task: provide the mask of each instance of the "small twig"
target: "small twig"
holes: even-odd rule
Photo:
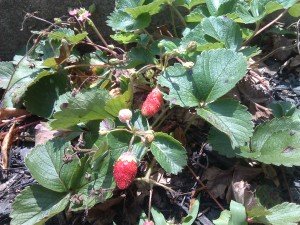
[[[269,23],[260,29],[255,32],[243,45],[247,45],[252,39],[267,29],[275,23],[281,18],[288,12],[288,9],[285,9],[282,13]]]
[[[164,116],[165,114],[168,110],[169,109],[167,105],[158,116],[152,124],[151,127],[155,127],[158,123]]]
[[[283,50],[283,51],[292,49],[296,47],[296,44],[292,44],[294,45],[284,46],[280,47],[274,50],[263,57],[254,63],[249,66],[251,67],[255,65],[257,65],[265,60],[277,52],[281,50]]]
[[[222,211],[225,210],[224,208],[212,194],[206,187],[202,181],[200,179],[190,167],[188,165],[188,168],[192,174],[198,182],[204,189],[205,187],[205,190],[209,195],[215,202]]]
[[[103,43],[107,49],[108,47],[109,49],[109,45],[108,44],[100,32],[97,28],[94,23],[91,19],[88,19],[88,23],[92,28],[99,38]]]
[[[151,183],[150,186],[149,198],[148,207],[148,221],[152,220],[151,219],[151,208],[152,202],[153,190],[153,186]]]
[[[136,178],[135,180],[137,181],[141,181],[151,184],[155,186],[157,186],[161,187],[170,192],[173,194],[174,194],[177,192],[175,191],[171,188],[162,184],[157,182],[157,181],[151,179],[143,178]]]

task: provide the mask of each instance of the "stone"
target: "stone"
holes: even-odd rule
[[[35,15],[51,22],[52,22],[55,17],[68,16],[68,9],[82,7],[88,8],[90,5],[95,4],[96,8],[95,12],[92,17],[92,18],[96,25],[101,31],[105,37],[108,37],[112,30],[106,25],[107,16],[113,11],[115,2],[114,0],[87,0],[81,1],[67,0],[61,1],[63,0],[0,0],[0,60],[11,60],[16,53],[26,46],[27,42],[32,34],[29,30],[35,30],[37,31],[48,27],[50,24],[31,18],[27,19],[24,23],[24,16],[28,13],[35,13]]]

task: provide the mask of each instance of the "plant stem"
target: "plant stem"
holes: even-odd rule
[[[188,165],[188,168],[195,178],[200,185],[204,188],[205,188],[206,191],[209,195],[215,202],[223,212],[225,210],[224,208],[217,200],[212,194],[206,187],[202,181],[200,179],[190,167]]]
[[[154,164],[155,166],[156,160],[157,159],[153,158],[150,164],[146,174],[145,177],[147,179],[149,179],[153,169]]]
[[[109,47],[106,41],[103,37],[99,30],[97,28],[94,23],[91,19],[88,19],[88,23],[92,28],[102,42],[105,46],[106,48],[110,48]]]
[[[168,107],[165,107],[155,120],[154,122],[153,122],[151,127],[155,127],[156,124],[157,126],[157,124],[164,116],[168,109]]]
[[[175,193],[177,192],[175,191],[171,188],[162,184],[157,182],[157,181],[151,179],[143,178],[137,178],[134,180],[139,181],[141,181],[151,184],[155,186],[157,186],[161,187],[170,192],[174,194]]]
[[[171,6],[170,5],[171,18],[173,31],[175,36],[178,37],[178,35],[176,29],[175,21],[174,16],[174,11],[173,11]]]
[[[172,4],[169,6],[171,6],[175,13],[179,18],[182,24],[186,27],[187,25],[184,18],[181,14],[179,10],[174,6]]]

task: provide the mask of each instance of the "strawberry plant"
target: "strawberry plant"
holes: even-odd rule
[[[166,129],[168,119],[171,114],[181,111],[188,115],[187,119],[177,118],[184,128],[183,135],[187,134],[192,126],[199,121],[208,125],[209,130],[206,142],[211,145],[212,151],[229,158],[237,158],[264,168],[271,165],[288,167],[300,166],[300,113],[296,106],[274,102],[270,106],[274,117],[263,121],[255,120],[249,109],[250,104],[235,95],[236,86],[256,65],[251,59],[261,55],[261,49],[253,44],[253,39],[265,31],[285,14],[289,13],[293,16],[298,16],[299,4],[297,0],[256,0],[248,1],[226,0],[116,0],[115,9],[106,21],[113,31],[110,41],[103,36],[90,17],[90,12],[84,8],[71,10],[67,19],[56,19],[46,30],[34,32],[35,39],[24,56],[17,55],[12,62],[0,62],[0,88],[5,89],[1,103],[3,108],[22,108],[45,121],[51,129],[57,131],[56,136],[37,146],[27,155],[25,163],[37,184],[25,188],[15,199],[11,216],[13,225],[42,224],[58,213],[88,211],[97,204],[106,202],[130,190],[145,189],[151,193],[154,187],[160,187],[174,195],[179,194],[152,174],[158,171],[174,176],[189,168],[192,148],[172,130]],[[300,205],[284,202],[271,207],[264,206],[258,199],[250,206],[236,199],[230,202],[229,210],[224,210],[219,219],[214,220],[214,224],[230,224],[234,225],[251,223],[274,224],[295,224],[300,221]],[[149,201],[148,216],[141,213],[140,224],[171,224]],[[197,217],[200,203],[197,193],[192,198],[189,209],[181,224],[192,224]],[[171,16],[171,23],[157,35],[150,23],[153,19],[165,13]],[[280,14],[273,22],[265,25],[265,18],[274,11]],[[199,137],[204,135],[199,131]]]

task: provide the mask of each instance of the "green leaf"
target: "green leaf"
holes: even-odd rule
[[[111,98],[106,90],[100,89],[92,89],[84,92],[79,93],[74,97],[70,98],[67,104],[67,107],[58,112],[53,115],[54,119],[50,124],[53,129],[65,129],[71,127],[80,123],[84,123],[93,120],[99,120],[112,116],[105,110],[105,106],[108,100],[112,99]]]
[[[197,90],[194,83],[193,74],[180,64],[177,63],[172,66],[168,67],[165,71],[162,72],[158,79],[158,83],[162,86],[169,87],[169,94],[163,96],[166,100],[170,101],[171,104],[175,104],[184,107],[194,107],[198,105],[199,101],[197,97]]]
[[[200,204],[200,194],[197,199],[192,199],[190,205],[189,212],[187,216],[183,218],[182,223],[182,225],[192,225],[196,218],[197,218],[199,210]]]
[[[155,60],[156,61],[154,57],[150,52],[150,51],[142,47],[134,47],[136,48],[132,48],[128,53],[128,63],[127,68],[133,68],[142,65],[151,64],[155,64]]]
[[[231,201],[230,204],[230,208],[231,216],[228,225],[247,225],[248,223],[246,221],[247,218],[245,208],[243,205],[234,201]]]
[[[251,140],[251,148],[252,152],[256,152],[258,156],[254,157],[254,159],[264,163],[269,164],[289,166],[300,166],[300,137],[299,139],[300,131],[300,121],[295,121],[290,118],[281,118],[279,119],[274,119],[261,125],[257,127]]]
[[[88,160],[82,167],[81,176],[81,180],[77,179],[78,186],[76,188],[76,194],[80,195],[83,200],[82,204],[78,205],[71,203],[70,208],[74,211],[89,209],[96,204],[103,202],[112,196],[113,189],[115,188],[115,185],[113,177],[113,165],[114,161],[108,156],[102,160],[97,162],[97,167],[93,168],[92,167]],[[87,175],[91,175],[89,179],[86,178]]]
[[[226,48],[231,49],[236,51],[241,47],[242,43],[242,33],[240,28],[239,25],[230,19],[226,18],[228,17],[220,16],[222,17],[212,17],[204,18],[202,21],[202,27],[205,34],[210,36],[220,42],[224,44]]]
[[[107,24],[115,31],[122,31],[127,32],[145,28],[148,27],[151,21],[151,18],[149,14],[143,14],[138,17],[135,19],[127,13],[121,10],[116,10],[108,16]]]
[[[219,15],[223,15],[229,13],[233,11],[237,2],[237,0],[207,0],[206,3],[209,11],[211,15],[215,15],[213,16]]]
[[[157,224],[162,225],[166,225],[168,224],[164,217],[162,213],[157,210],[156,208],[152,207],[151,209],[151,213],[154,221],[156,225]]]
[[[284,202],[283,203],[275,206],[269,209],[270,214],[264,217],[254,218],[254,221],[257,222],[266,224],[279,225],[297,225],[300,221],[300,205],[292,203]]]
[[[277,118],[284,117],[288,117],[293,115],[296,110],[296,106],[289,102],[280,101],[278,102],[272,102],[269,106],[272,110],[273,115]]]
[[[108,100],[105,106],[105,110],[115,117],[117,117],[120,110],[122,109],[131,108],[131,106],[133,95],[131,86],[129,86],[129,89],[122,94],[112,99]]]
[[[108,134],[107,135],[107,142],[110,148],[111,155],[113,159],[117,160],[121,154],[129,150],[129,144],[132,137],[132,134],[126,131],[113,131]],[[136,137],[134,142],[133,143],[132,151],[138,160],[141,160],[146,152],[146,149],[144,145],[140,142],[140,138]]]
[[[194,107],[201,103],[208,103],[214,101],[231,90],[235,85],[246,73],[246,62],[242,54],[237,53],[230,50],[219,49],[217,50],[205,51],[198,57],[195,65],[193,71],[187,70],[180,64],[176,64],[173,66],[169,67],[164,71],[162,73],[158,80],[158,83],[169,88],[169,94],[164,98],[174,104],[184,107]]]
[[[248,143],[243,146],[238,147],[234,148],[232,146],[231,141],[228,135],[220,131],[215,128],[211,128],[208,139],[208,141],[212,146],[213,150],[218,152],[220,154],[230,158],[236,157],[240,157],[249,158],[259,155],[259,153],[252,153],[250,150],[250,146],[249,148]]]
[[[115,34],[110,36],[111,38],[121,44],[127,44],[131,43],[138,42],[139,35],[134,33],[128,32],[119,32]]]
[[[42,68],[41,64],[43,63],[40,61],[36,61],[29,59],[24,59],[20,62],[22,58],[22,56],[15,56],[14,60],[14,64],[17,65],[16,70],[16,71],[9,76],[13,75],[13,77],[9,86],[6,94],[3,101],[3,107],[13,107],[20,104],[22,98],[24,93],[27,89],[27,88],[38,74],[39,74]],[[5,74],[6,78],[5,79],[7,80],[8,73]],[[5,68],[8,69],[10,68]]]
[[[73,176],[75,177],[78,171],[79,163],[78,159],[75,156],[72,162],[66,163],[62,160],[65,154],[71,154],[75,153],[71,150],[71,146],[69,142],[66,142],[62,139],[54,139],[49,141],[45,144],[36,146],[27,156],[25,161],[26,165],[29,169],[33,177],[38,181],[40,185],[54,191],[59,192],[65,192],[72,188],[73,184]]]
[[[223,49],[214,50],[206,51],[202,52],[200,56],[198,56],[193,71],[194,76],[193,77],[195,85],[197,89],[197,95],[199,100],[208,103],[214,101],[228,92],[232,89],[235,85],[246,73],[247,66],[246,61],[242,54],[229,50]]]
[[[288,12],[289,12],[290,15],[297,18],[298,17],[300,17],[300,3],[296,4],[290,8]]]
[[[59,73],[52,74],[47,71],[42,71],[37,77],[28,87],[24,95],[24,101],[27,111],[31,112],[32,114],[37,115],[41,117],[48,118],[53,114],[55,102],[60,98],[58,97],[69,90],[70,90],[69,85],[69,80],[66,74],[57,74]]]
[[[145,5],[141,5],[133,8],[126,8],[125,11],[130,14],[133,18],[139,18],[137,17],[143,14],[147,14],[152,15],[159,13],[161,9],[161,7],[165,4],[169,2],[169,0],[154,0],[150,3]]]
[[[247,112],[247,108],[239,103],[238,101],[231,99],[222,99],[210,104],[203,108],[197,109],[197,114],[210,123],[219,130],[226,134],[230,138],[232,147],[235,148],[235,147],[244,146],[249,140],[252,135],[253,131],[253,124],[251,120],[252,119],[251,114]]]
[[[217,220],[213,220],[213,223],[216,225],[227,225],[229,224],[229,220],[231,216],[231,214],[229,210],[225,210],[223,211],[222,211],[220,216]]]
[[[72,29],[66,28],[58,28],[60,29],[55,29],[53,32],[49,33],[48,37],[52,40],[61,41],[64,39],[68,41],[69,43],[74,45],[78,44],[78,43],[86,38],[88,34],[87,32],[83,32],[75,35],[74,31]]]
[[[209,14],[208,10],[207,9],[207,8],[202,5],[195,7],[185,18],[186,22],[191,23],[196,23],[201,22],[203,18],[207,17]]]
[[[150,129],[149,126],[149,124],[146,118],[147,117],[142,116],[141,112],[139,111],[135,111],[133,114],[132,119],[131,121],[135,129],[141,130],[142,131],[146,131]]]
[[[187,162],[187,155],[186,151],[179,141],[178,141],[172,137],[164,133],[158,132],[160,133],[155,133],[155,138],[153,142],[151,144],[150,149],[152,153],[157,161],[167,173],[178,174],[178,172],[182,171],[183,167],[186,166]]]
[[[223,44],[216,42],[218,43],[213,42],[213,40],[211,41],[209,41],[205,38],[203,29],[202,24],[198,24],[198,25],[185,35],[184,36],[180,44],[180,48],[178,48],[182,51],[186,51],[186,50],[191,43],[196,43],[197,45],[197,51],[201,51],[219,48],[223,47]]]
[[[62,193],[58,193],[45,188],[39,185],[33,185],[25,188],[16,198],[12,207],[13,209],[11,215],[12,220],[10,225],[41,225],[45,223],[49,219],[60,212],[64,210],[69,202],[70,194]]]
[[[10,78],[13,75],[14,71],[14,66],[12,62],[0,62],[0,88],[5,89],[7,88]]]

